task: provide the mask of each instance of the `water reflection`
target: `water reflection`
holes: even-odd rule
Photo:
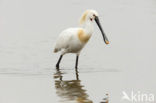
[[[54,74],[55,84],[56,92],[59,97],[61,97],[61,100],[60,101],[64,103],[67,102],[67,103],[71,102],[82,103],[94,103],[87,97],[89,97],[85,90],[83,85],[81,83],[81,79],[80,81],[78,71],[79,70],[75,69],[75,76],[76,76],[75,80],[63,80],[63,74],[60,69],[56,69],[56,73]]]
[[[105,94],[104,98],[103,99],[100,103],[109,103],[109,94]]]

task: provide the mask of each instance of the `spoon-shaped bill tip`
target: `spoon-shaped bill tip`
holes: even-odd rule
[[[106,40],[105,43],[108,44],[109,44],[109,41]]]

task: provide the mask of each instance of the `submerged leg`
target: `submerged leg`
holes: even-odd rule
[[[75,68],[79,67],[78,66],[78,63],[79,55],[76,56],[76,61]]]
[[[60,55],[60,57],[56,65],[57,68],[59,68],[59,65],[61,60],[63,56],[64,55]]]

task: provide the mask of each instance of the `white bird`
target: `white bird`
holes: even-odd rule
[[[79,55],[82,49],[88,41],[93,33],[93,22],[95,19],[95,23],[96,22],[98,26],[101,31],[104,41],[107,44],[109,44],[109,42],[105,34],[104,33],[99,21],[98,14],[95,10],[86,10],[82,15],[80,19],[80,27],[74,28],[70,28],[66,29],[62,32],[61,33],[59,36],[58,41],[57,39],[56,44],[54,50],[55,53],[59,51],[61,51],[61,54],[59,59],[56,65],[57,68],[59,68],[59,65],[62,58],[64,54],[69,53],[75,53],[77,55],[76,58],[76,62],[75,67],[76,69],[78,65],[78,61]]]

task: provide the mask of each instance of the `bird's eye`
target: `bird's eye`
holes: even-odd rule
[[[97,15],[93,14],[94,17]]]

